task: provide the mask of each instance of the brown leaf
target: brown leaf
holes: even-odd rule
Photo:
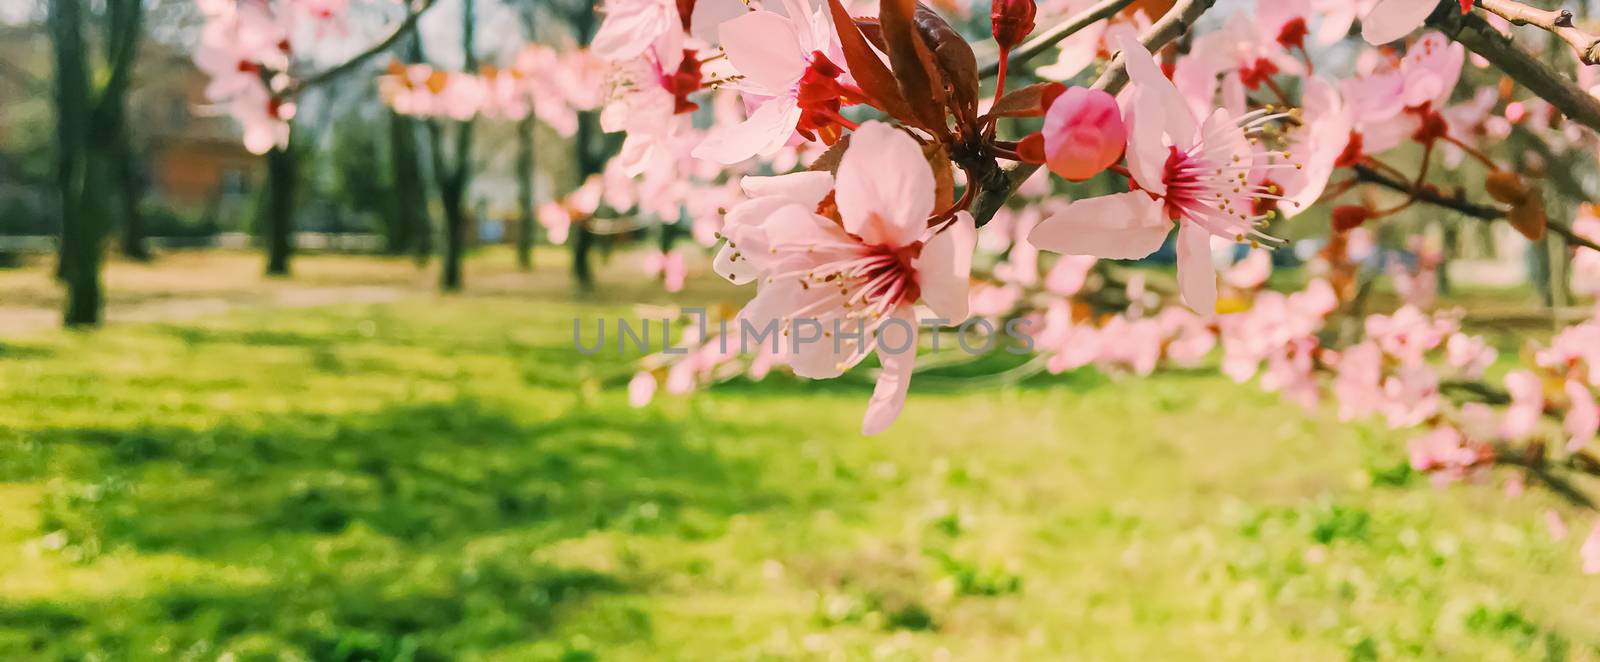
[[[952,163],[943,143],[934,142],[922,145],[924,156],[932,169],[936,184],[936,210],[942,210],[947,209],[954,205],[954,180]]]
[[[883,111],[901,121],[909,121],[914,117],[912,109],[901,94],[894,76],[868,43],[839,0],[829,0],[829,7],[839,35],[847,66],[859,87]]]
[[[851,136],[847,134],[824,151],[806,170],[813,171],[825,171],[836,175],[841,161],[850,141]]]
[[[1536,191],[1520,204],[1513,206],[1507,214],[1507,218],[1510,223],[1518,232],[1531,241],[1538,241],[1543,239],[1546,233],[1547,225],[1547,216],[1542,196]]]
[[[1494,199],[1507,205],[1518,205],[1525,201],[1529,194],[1528,187],[1517,174],[1501,170],[1497,170],[1488,174],[1485,179],[1485,191]]]
[[[856,26],[864,37],[875,47],[880,51],[887,52],[887,46],[884,40],[881,25],[876,17],[857,17],[855,21]]]
[[[939,136],[948,135],[948,125],[945,118],[946,100],[945,87],[940,70],[931,51],[918,33],[914,19],[916,0],[881,0],[880,5],[880,21],[893,73],[904,98],[917,119],[917,124]]]
[[[1044,115],[1055,98],[1066,91],[1066,86],[1056,82],[1042,82],[1009,92],[994,105],[990,112],[994,115],[1004,117],[1038,117]]]
[[[919,2],[915,5],[914,21],[924,42],[933,53],[935,61],[946,84],[948,93],[955,104],[951,109],[957,111],[957,116],[970,125],[976,124],[979,89],[979,80],[975,56],[969,43],[951,27],[947,21],[934,10]]]

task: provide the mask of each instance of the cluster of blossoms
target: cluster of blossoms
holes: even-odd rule
[[[581,49],[557,49],[541,44],[530,44],[518,52],[506,68],[487,66],[476,72],[454,72],[439,70],[425,64],[406,64],[391,62],[386,74],[379,79],[379,89],[384,101],[398,113],[422,117],[440,117],[462,122],[477,117],[496,120],[517,121],[532,115],[564,137],[573,135],[578,127],[578,112],[597,108],[601,101],[600,88],[604,73],[603,66]]]
[[[291,84],[288,72],[295,52],[293,37],[307,29],[338,29],[346,9],[346,0],[196,0],[205,21],[193,61],[210,78],[205,93],[208,100],[221,106],[242,126],[244,144],[251,152],[259,154],[288,143],[289,123],[295,112],[295,104],[277,94]]]

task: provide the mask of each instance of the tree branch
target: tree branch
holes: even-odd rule
[[[1178,39],[1208,10],[1215,4],[1215,0],[1180,0],[1171,10],[1141,35],[1141,42],[1153,52]],[[984,183],[977,196],[973,206],[973,214],[980,227],[989,221],[1015,192],[1017,188],[1040,168],[1039,164],[1019,163],[1004,171],[1004,178]],[[1128,84],[1124,55],[1118,53],[1092,87],[1116,95]]]
[[[1532,25],[1551,33],[1568,43],[1576,52],[1585,65],[1600,64],[1600,37],[1574,26],[1572,11],[1566,9],[1550,10],[1535,8],[1514,0],[1476,0],[1477,6],[1518,26]]]
[[[1481,17],[1475,14],[1462,15],[1452,12],[1437,12],[1429,19],[1431,24],[1473,52],[1485,58],[1493,65],[1538,96],[1550,103],[1568,117],[1592,129],[1600,131],[1600,100],[1514,43],[1512,38],[1501,34]]]
[[[1059,23],[1050,29],[1035,36],[1012,51],[1009,64],[1019,65],[1047,50],[1061,41],[1099,21],[1107,19],[1133,3],[1135,0],[1103,0],[1103,1]],[[979,77],[986,78],[997,75],[999,64],[998,60],[982,65]]]
[[[1497,207],[1473,203],[1461,197],[1448,197],[1431,188],[1415,189],[1408,183],[1397,180],[1364,165],[1357,165],[1353,167],[1359,181],[1375,184],[1413,196],[1419,201],[1456,211],[1466,216],[1486,221],[1504,220],[1505,212]],[[1547,218],[1547,226],[1549,230],[1563,237],[1571,244],[1600,252],[1600,244],[1575,233],[1567,223]]]
[[[293,97],[310,88],[327,83],[361,66],[375,56],[388,50],[402,38],[414,30],[422,14],[434,5],[437,0],[411,0],[407,14],[398,26],[385,38],[368,49],[341,63],[323,71],[298,79],[279,94],[285,97]]]

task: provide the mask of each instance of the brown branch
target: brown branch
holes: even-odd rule
[[[1514,43],[1512,37],[1500,34],[1483,18],[1475,14],[1462,15],[1451,12],[1437,12],[1429,19],[1431,24],[1470,50],[1486,59],[1498,69],[1552,105],[1568,117],[1592,129],[1600,131],[1600,100]]]
[[[1140,40],[1152,53],[1183,36],[1199,18],[1215,4],[1215,0],[1181,0],[1164,16],[1141,35]],[[979,192],[973,207],[973,214],[980,227],[988,222],[1015,192],[1017,188],[1040,168],[1039,164],[1019,163],[1004,171],[1004,178],[985,182]],[[1128,83],[1124,56],[1119,52],[1091,87],[1115,95]]]
[[[1572,47],[1584,64],[1591,65],[1600,64],[1600,37],[1575,26],[1573,13],[1567,9],[1549,10],[1532,7],[1514,0],[1476,0],[1477,6],[1518,26],[1530,25],[1546,31],[1560,38]]]
[[[1010,56],[1010,65],[1019,65],[1047,50],[1061,41],[1099,21],[1104,20],[1132,4],[1135,0],[1104,0],[1098,4],[1089,8],[1041,33],[1014,49]],[[980,76],[984,78],[995,76],[998,72],[999,62],[997,60],[984,65],[980,70]]]
[[[1418,201],[1453,210],[1466,216],[1486,221],[1505,220],[1505,211],[1497,207],[1475,203],[1458,196],[1452,197],[1443,195],[1433,188],[1415,188],[1409,183],[1400,181],[1364,165],[1357,165],[1353,168],[1360,182],[1376,184],[1415,197]],[[1546,223],[1549,230],[1565,238],[1571,244],[1600,252],[1600,244],[1575,233],[1565,222],[1549,219]]]
[[[323,71],[298,79],[278,94],[283,97],[290,98],[310,88],[327,83],[361,66],[374,57],[388,50],[415,28],[422,14],[434,5],[437,0],[411,0],[407,14],[398,26],[382,40],[366,50],[341,63]]]

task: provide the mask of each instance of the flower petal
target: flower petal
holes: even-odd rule
[[[1374,45],[1383,45],[1399,40],[1420,27],[1438,5],[1434,0],[1379,0],[1378,4],[1362,18],[1362,34],[1364,39]]]
[[[1140,259],[1157,251],[1170,233],[1172,225],[1163,215],[1160,203],[1141,190],[1074,201],[1059,213],[1043,221],[1030,232],[1027,240],[1037,248],[1068,255],[1085,255],[1109,259]]]
[[[902,308],[892,319],[902,320],[908,324],[880,325],[877,333],[882,334],[887,326],[902,329],[909,325],[910,333],[909,341],[895,337],[879,342],[876,349],[883,368],[879,376],[863,420],[862,433],[869,436],[883,432],[897,419],[903,407],[915,366],[917,350],[917,324],[908,307]],[[910,346],[903,351],[895,352],[889,350],[901,348],[904,344]],[[899,330],[889,332],[893,335],[901,334]]]
[[[932,171],[916,141],[910,136],[883,122],[865,122],[853,135],[838,169],[835,199],[846,230],[862,238],[866,243],[899,247],[917,241],[926,228],[926,221],[935,204],[935,184]]]
[[[730,126],[721,126],[713,130],[692,152],[693,157],[730,165],[758,155],[768,155],[776,152],[788,141],[798,123],[801,112],[795,97],[776,97],[767,101],[759,107],[743,122]]]
[[[801,52],[795,27],[790,19],[769,11],[754,11],[721,24],[718,31],[723,48],[729,61],[737,71],[748,79],[774,93],[788,91],[803,74],[807,66],[805,54]]]
[[[1215,313],[1217,298],[1217,275],[1211,259],[1210,240],[1211,234],[1199,225],[1192,223],[1182,223],[1179,230],[1177,246],[1177,263],[1180,292],[1185,303],[1195,312],[1208,317]]]
[[[918,276],[922,299],[932,311],[950,324],[958,324],[967,320],[972,260],[976,239],[975,219],[968,212],[958,212],[955,222],[928,242],[914,263]]]
[[[825,171],[803,171],[785,175],[761,177],[757,176],[746,176],[740,180],[740,185],[745,194],[752,198],[771,196],[777,196],[814,207],[820,203],[833,188],[834,182],[832,175]]]

